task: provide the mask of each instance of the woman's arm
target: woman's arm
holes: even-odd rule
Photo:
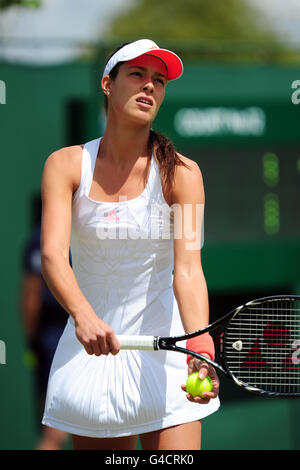
[[[202,268],[201,259],[202,231],[205,197],[201,172],[196,162],[181,156],[181,157],[190,167],[177,166],[172,193],[172,205],[174,209],[174,270],[173,287],[180,313],[183,326],[186,333],[192,332],[207,326],[209,322],[209,306],[207,286]],[[204,377],[209,373],[213,380],[214,388],[212,393],[207,394],[207,399],[187,397],[192,401],[204,403],[218,395],[219,383],[214,369],[194,358],[189,361],[188,373],[199,370],[199,375]]]
[[[201,261],[202,228],[204,209],[204,191],[202,177],[198,164],[190,160],[188,162],[190,169],[181,166],[177,168],[175,175],[175,182],[172,194],[172,202],[175,210],[174,215],[174,279],[173,284],[174,292],[179,308],[184,329],[186,333],[192,332],[201,328],[207,325],[209,320],[209,308],[207,288],[205,279],[202,268]]]
[[[76,278],[69,262],[69,257],[72,210],[72,196],[80,180],[82,148],[80,146],[64,148],[50,155],[45,164],[42,180],[42,201],[43,205],[42,214],[41,249],[42,271],[43,276],[53,294],[65,310],[74,318],[77,338],[84,346],[88,354],[98,355],[111,353],[116,354],[119,350],[119,344],[112,329],[97,316],[78,285]]]

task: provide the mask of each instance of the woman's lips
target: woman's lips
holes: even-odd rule
[[[144,97],[142,98],[137,98],[136,102],[142,107],[147,108],[151,108],[153,104],[153,103],[152,99],[148,98],[144,98]]]

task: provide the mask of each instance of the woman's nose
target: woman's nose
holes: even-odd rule
[[[147,90],[149,92],[153,92],[154,87],[153,84],[151,77],[150,79],[149,77],[143,87],[144,92],[145,91]]]

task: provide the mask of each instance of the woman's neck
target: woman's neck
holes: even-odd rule
[[[101,144],[100,150],[101,158],[109,158],[116,167],[125,169],[127,167],[132,165],[139,157],[148,155],[148,145],[150,129],[148,125],[144,127],[137,127],[121,125],[112,125],[108,122]]]

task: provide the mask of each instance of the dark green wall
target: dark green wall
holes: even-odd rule
[[[30,448],[34,445],[36,429],[33,417],[35,410],[32,398],[33,387],[31,370],[24,364],[26,348],[24,337],[20,324],[19,297],[21,266],[21,256],[24,244],[31,229],[31,211],[30,202],[32,194],[40,189],[40,181],[44,163],[49,154],[65,145],[67,141],[66,112],[66,101],[78,97],[89,99],[93,96],[96,72],[90,65],[73,64],[56,67],[24,67],[5,64],[0,64],[0,79],[6,83],[6,104],[0,106],[1,172],[1,242],[2,258],[1,281],[1,300],[0,339],[6,342],[6,365],[0,365],[0,449]]]

